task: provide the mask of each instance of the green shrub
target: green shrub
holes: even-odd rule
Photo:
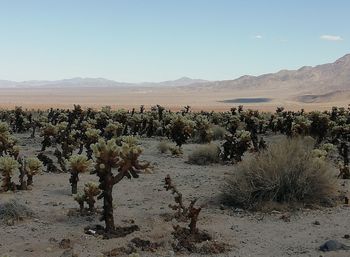
[[[225,204],[237,206],[249,209],[257,209],[263,206],[264,203],[271,202],[279,203],[327,205],[331,204],[336,192],[335,176],[332,174],[333,168],[328,162],[321,158],[316,158],[313,149],[314,142],[309,140],[295,139],[285,139],[271,145],[268,149],[240,163],[235,172],[225,185],[223,195]]]
[[[209,144],[205,145],[202,145],[197,148],[190,154],[188,158],[188,162],[192,164],[202,165],[206,165],[211,163],[215,163],[219,162],[220,158],[220,151],[219,147],[214,144]]]

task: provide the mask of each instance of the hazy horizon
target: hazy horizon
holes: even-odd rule
[[[350,33],[346,25],[350,23],[350,17],[346,14],[350,6],[350,2],[340,1],[296,1],[288,2],[274,1],[264,2],[255,0],[247,1],[168,1],[153,0],[149,1],[106,1],[102,3],[94,1],[69,1],[49,2],[41,0],[25,1],[1,1],[0,20],[0,32],[3,37],[0,43],[0,79],[14,81],[43,80],[59,80],[80,77],[109,79],[120,82],[134,83],[167,81],[185,77],[215,81],[234,79],[244,75],[257,75],[276,72],[283,69],[293,70],[305,66],[312,66],[332,62],[350,52],[349,40]]]

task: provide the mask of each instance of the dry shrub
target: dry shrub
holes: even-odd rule
[[[329,205],[333,203],[337,191],[333,167],[328,162],[323,159],[314,157],[312,153],[314,142],[309,140],[297,139],[285,139],[271,145],[268,149],[246,160],[239,164],[233,178],[227,181],[223,194],[225,204],[237,206],[249,209],[262,209],[263,205],[271,202],[294,205],[294,203],[312,205]]]
[[[161,153],[166,153],[170,150],[170,146],[168,142],[163,140],[162,141],[161,140],[157,146],[158,151]]]
[[[227,132],[228,131],[224,128],[220,126],[216,125],[214,125],[213,127],[212,125],[213,136],[213,140],[222,140]]]
[[[215,163],[219,162],[220,158],[219,159],[220,151],[220,150],[218,146],[214,144],[209,144],[205,145],[202,145],[197,148],[190,154],[188,158],[188,162],[192,164],[202,165],[206,165],[211,163]]]
[[[31,210],[26,206],[22,204],[19,203],[18,200],[10,200],[10,201],[0,204],[0,221],[7,223],[10,221],[14,222],[17,221],[23,220],[25,218],[29,217],[33,217],[34,214],[32,210]]]

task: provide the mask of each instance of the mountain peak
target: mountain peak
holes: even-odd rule
[[[344,56],[340,58],[335,61],[335,64],[350,64],[350,54],[348,54],[344,55]]]

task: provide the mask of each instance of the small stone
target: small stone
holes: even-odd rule
[[[288,214],[284,214],[280,216],[280,220],[281,219],[286,222],[290,222],[290,214],[286,213]]]
[[[47,252],[52,252],[52,248],[50,247],[48,247],[44,250]]]
[[[316,220],[316,221],[313,222],[314,225],[320,225],[320,222]]]
[[[349,234],[345,234],[344,237],[345,239],[349,239],[350,237],[350,235]]]
[[[71,247],[71,243],[70,239],[62,239],[59,244],[59,248],[64,249],[72,248]]]
[[[346,250],[350,250],[350,247],[341,243],[336,240],[329,240],[327,241],[319,247],[319,250],[326,252],[331,251]]]

